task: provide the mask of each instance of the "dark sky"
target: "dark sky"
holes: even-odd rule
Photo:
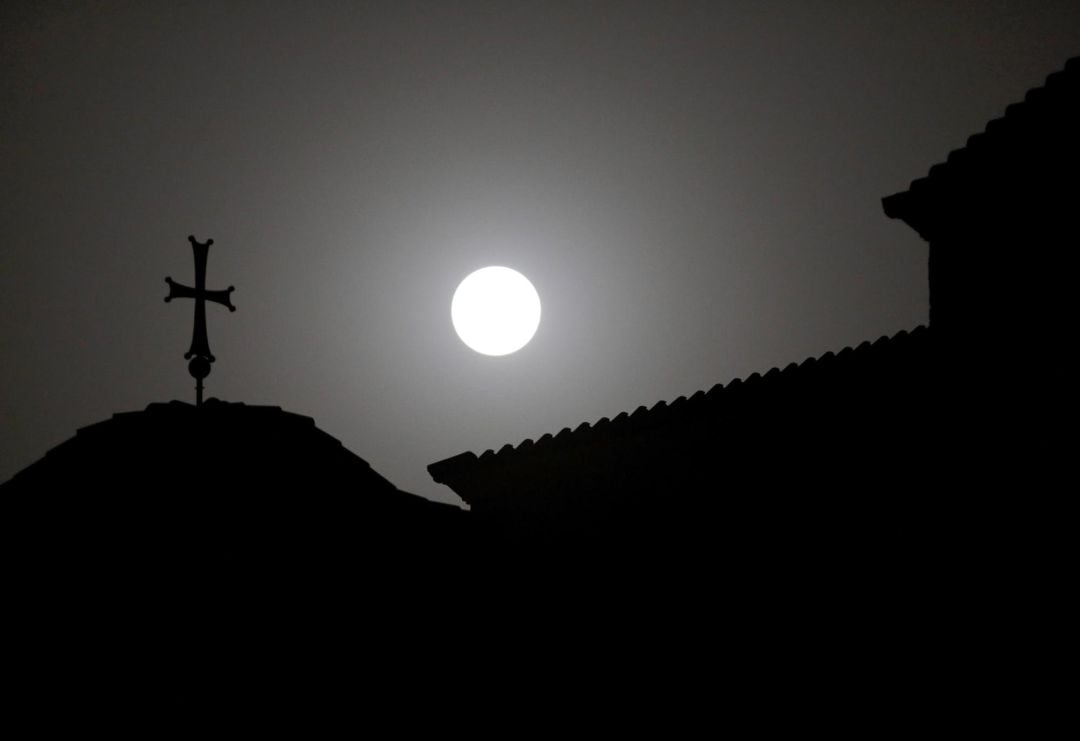
[[[193,270],[187,234],[211,239],[208,287],[236,286],[237,313],[208,307],[210,344],[218,360],[207,382],[207,395],[305,413],[400,487],[435,499],[458,500],[427,477],[426,464],[451,455],[520,441],[927,322],[926,247],[910,229],[883,216],[879,198],[900,190],[1080,51],[1080,2],[941,2],[362,3],[348,2],[3,3],[0,20],[0,481],[89,423],[157,401],[194,398],[184,359],[193,322],[190,302],[164,303],[166,275],[190,284]],[[465,348],[450,326],[449,299],[462,277],[487,264],[509,265],[527,275],[540,293],[545,315],[534,341],[514,355],[492,359]]]

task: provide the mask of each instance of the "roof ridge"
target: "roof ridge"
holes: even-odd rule
[[[948,152],[944,161],[937,163],[930,167],[926,175],[910,181],[908,190],[924,188],[931,180],[936,181],[971,162],[972,149],[981,150],[988,147],[1020,126],[1026,126],[1034,115],[1043,114],[1048,103],[1052,103],[1056,94],[1065,90],[1058,90],[1075,79],[1080,83],[1080,55],[1067,59],[1062,68],[1049,74],[1041,84],[1026,90],[1022,99],[1006,106],[1002,114],[988,121],[982,130],[967,137],[965,144]]]
[[[662,424],[673,417],[678,418],[721,402],[732,392],[744,388],[763,389],[784,378],[789,378],[805,369],[827,366],[842,359],[890,350],[900,343],[923,335],[930,329],[925,325],[919,325],[910,330],[902,329],[890,335],[884,334],[873,340],[865,340],[854,346],[848,345],[835,352],[830,350],[816,356],[809,356],[800,361],[793,361],[782,367],[774,366],[762,373],[755,371],[745,377],[735,377],[725,383],[718,383],[706,390],[698,389],[689,396],[681,395],[669,401],[662,399],[650,406],[640,405],[631,412],[623,411],[612,417],[604,416],[593,422],[585,421],[573,428],[564,426],[556,434],[546,433],[536,438],[525,438],[516,444],[505,443],[497,451],[491,447],[478,454],[465,452],[432,464],[428,468],[436,467],[440,472],[449,461],[464,462],[489,461],[507,454],[540,453],[561,447],[571,439],[579,439],[583,436],[595,434],[597,430],[610,428],[610,434],[617,436],[631,434]]]

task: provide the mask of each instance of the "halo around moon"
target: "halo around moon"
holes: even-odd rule
[[[533,337],[539,325],[541,313],[539,294],[525,276],[509,267],[491,266],[474,271],[461,282],[454,294],[451,305],[451,319],[456,332],[467,346],[479,353],[491,356],[507,355],[524,347]]]

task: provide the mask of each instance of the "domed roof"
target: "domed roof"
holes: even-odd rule
[[[356,493],[361,489],[368,498],[378,502],[403,502],[410,498],[370,468],[367,462],[344,448],[339,441],[315,427],[313,419],[270,406],[254,406],[211,399],[199,407],[177,401],[151,404],[143,411],[116,414],[106,420],[79,429],[74,437],[49,451],[44,458],[17,474],[8,485],[18,489],[65,484],[81,487],[93,484],[146,493],[186,489],[191,496],[202,496],[212,490],[220,495],[239,495],[256,486],[273,484],[273,491],[261,492],[268,496],[288,485]],[[239,491],[226,491],[231,486],[241,487]]]
[[[401,491],[307,418],[275,408],[210,400],[198,407],[178,402],[151,404],[143,411],[119,414],[83,429],[0,487],[12,569],[11,612],[28,653],[21,667],[29,702],[86,703],[121,715],[139,703],[159,711],[177,702],[208,712],[245,699],[315,696],[343,677],[340,651],[349,635],[362,634],[374,640],[363,652],[367,661],[392,666],[413,649],[422,627],[459,581],[460,559],[469,542],[467,512]]]

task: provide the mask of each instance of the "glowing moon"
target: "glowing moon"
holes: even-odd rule
[[[541,305],[537,291],[521,273],[506,267],[493,266],[480,269],[467,276],[458,287],[453,297],[451,307],[451,319],[457,334],[468,347],[482,354],[496,356],[510,354],[522,348],[532,339],[540,323]]]

